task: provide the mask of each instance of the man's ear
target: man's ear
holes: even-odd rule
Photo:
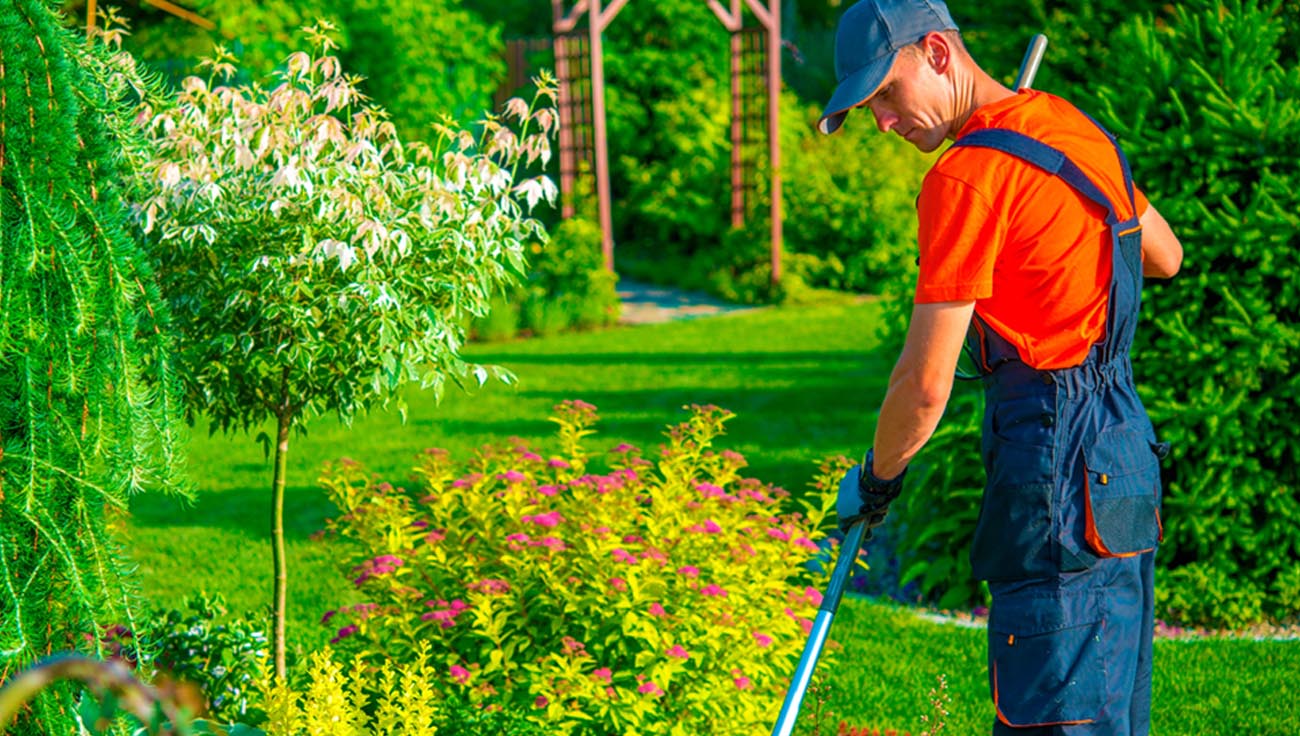
[[[929,32],[922,41],[926,60],[934,72],[940,75],[946,74],[953,61],[953,51],[951,43],[943,34],[936,32]]]

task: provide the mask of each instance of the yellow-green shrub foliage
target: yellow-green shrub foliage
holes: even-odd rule
[[[626,443],[606,451],[607,473],[592,473],[584,442],[597,418],[595,407],[578,400],[556,406],[560,452],[549,457],[517,440],[506,447],[487,447],[460,467],[442,450],[425,451],[415,472],[417,487],[409,490],[378,482],[356,462],[345,460],[327,466],[322,483],[343,514],[330,528],[350,541],[349,573],[370,602],[326,613],[327,623],[340,626],[335,642],[372,662],[408,660],[423,641],[430,644],[439,687],[476,701],[529,710],[556,734],[751,734],[769,729],[821,598],[815,587],[825,573],[808,570],[834,499],[831,489],[848,461],[826,462],[803,513],[785,509],[786,491],[738,475],[746,462],[738,453],[711,449],[732,414],[714,406],[692,407],[689,419],[669,429],[654,462]]]
[[[434,688],[435,673],[428,661],[428,649],[424,647],[415,650],[413,660],[404,663],[386,662],[373,671],[357,657],[346,667],[333,660],[329,648],[312,654],[305,690],[296,689],[283,679],[273,678],[268,668],[257,693],[267,717],[264,729],[269,736],[295,736],[313,734],[330,734],[334,736],[396,736],[400,734],[436,735],[439,694]]]

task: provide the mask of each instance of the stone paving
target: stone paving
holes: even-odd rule
[[[632,325],[649,324],[712,316],[761,308],[752,306],[732,304],[706,294],[684,291],[671,287],[653,285],[621,278],[617,284],[617,292],[622,303],[620,323]]]

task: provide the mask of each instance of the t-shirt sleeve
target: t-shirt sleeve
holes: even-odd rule
[[[1145,213],[1149,206],[1149,200],[1141,189],[1135,186],[1134,191],[1134,197],[1135,215],[1140,218]]]
[[[933,169],[925,180],[917,203],[919,220],[919,270],[915,299],[917,304],[984,299],[992,295],[994,265],[1005,238],[1005,225],[1000,217],[995,216],[988,201],[969,183]]]

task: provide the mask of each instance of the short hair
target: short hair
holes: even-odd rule
[[[948,29],[939,32],[950,44],[957,52],[969,55],[969,51],[966,48],[961,33],[958,29]],[[924,56],[924,39],[922,39],[903,48],[915,56]]]

